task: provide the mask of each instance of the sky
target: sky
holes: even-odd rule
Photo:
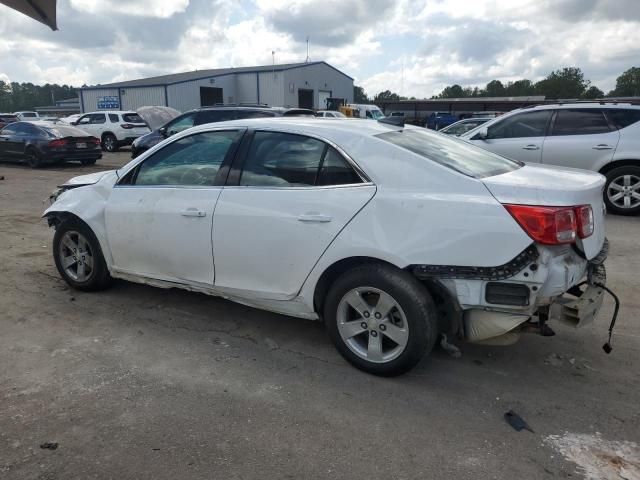
[[[507,82],[525,78],[537,81],[556,69],[568,66],[579,66],[591,82],[606,92],[614,88],[616,77],[631,66],[640,66],[640,0],[205,0],[58,0],[58,32],[0,5],[0,79],[20,82],[69,84],[75,86],[99,84],[198,69],[272,64],[274,51],[276,63],[303,62],[307,56],[306,41],[309,37],[309,60],[323,60],[350,75],[370,96],[387,89],[408,97],[428,98],[451,84],[481,87],[494,78]]]

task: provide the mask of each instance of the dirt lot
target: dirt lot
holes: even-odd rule
[[[463,358],[453,359],[438,349],[409,375],[389,380],[366,375],[347,365],[331,346],[320,323],[294,319],[258,311],[205,295],[118,282],[108,291],[91,295],[70,290],[57,275],[51,256],[51,232],[40,218],[51,189],[71,176],[125,164],[129,156],[126,152],[106,155],[95,167],[66,166],[35,170],[0,163],[0,263],[0,478],[15,479],[170,479],[329,478],[443,479],[640,478],[640,321],[640,247],[640,218],[607,217],[611,254],[608,262],[609,284],[623,301],[611,356],[601,350],[613,305],[608,301],[595,326],[579,331],[554,325],[556,337],[526,336],[512,347],[463,346]],[[525,418],[536,433],[514,431],[502,418],[510,408]],[[39,448],[43,442],[58,442],[56,450]]]

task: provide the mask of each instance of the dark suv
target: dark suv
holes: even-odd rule
[[[227,105],[212,107],[204,107],[188,111],[174,118],[161,127],[154,130],[150,133],[136,139],[133,143],[131,149],[131,157],[134,158],[170,136],[191,127],[203,124],[240,119],[255,118],[262,118],[282,116],[316,116],[312,110],[300,108],[271,107],[264,105]]]

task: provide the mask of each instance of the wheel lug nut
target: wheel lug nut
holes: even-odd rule
[[[363,315],[364,315],[365,318],[369,318],[370,314],[368,311],[365,311]]]
[[[375,318],[378,319],[382,318],[381,317],[381,314],[378,312],[375,313]]]
[[[370,332],[371,336],[376,337],[377,337],[378,333],[376,330],[373,330]]]
[[[386,326],[383,324],[384,325],[380,325],[379,327],[381,331],[385,331],[386,330]]]
[[[363,329],[367,329],[368,327],[367,323],[366,322],[362,322],[361,325],[361,326]]]

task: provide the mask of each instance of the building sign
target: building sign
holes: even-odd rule
[[[98,109],[120,109],[120,104],[118,96],[104,96],[102,97],[98,97],[97,104]]]

